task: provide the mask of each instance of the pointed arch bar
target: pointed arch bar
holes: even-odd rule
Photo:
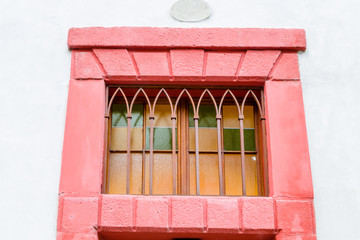
[[[205,89],[201,95],[197,105],[197,115],[199,115],[199,110],[201,102],[205,94],[207,93],[210,97],[214,105],[216,113],[217,131],[217,140],[218,162],[219,182],[219,189],[220,195],[224,195],[225,193],[224,179],[223,168],[222,148],[222,144],[221,137],[222,136],[221,131],[221,119],[222,117],[220,113],[215,99],[211,93],[208,89]],[[196,165],[198,168],[199,154],[199,150],[198,141],[196,140]],[[199,136],[198,135],[198,129],[196,125],[195,126],[195,137]],[[198,175],[199,167],[198,169],[197,167],[196,172]]]
[[[153,106],[153,114],[155,113],[155,109],[157,101],[161,94],[162,93],[164,93],[166,97],[169,102],[171,110],[172,131],[172,189],[173,195],[176,195],[177,191],[176,184],[177,170],[176,142],[176,137],[175,139],[176,134],[175,130],[176,126],[176,113],[174,112],[174,108],[170,97],[169,95],[163,87],[158,93],[154,101]],[[152,137],[149,141],[153,141]]]
[[[126,190],[126,194],[129,194],[130,190],[130,177],[131,157],[130,151],[131,145],[130,147],[131,133],[131,118],[128,117],[127,132],[127,137],[128,141],[127,148],[127,175]],[[137,92],[135,94],[131,102],[130,109],[130,113],[131,111],[136,99],[141,92],[144,96],[151,112],[151,103],[149,98],[143,88],[139,88]],[[142,156],[142,193],[145,194],[145,167],[146,157],[144,153]],[[150,150],[150,170],[149,174],[150,180],[150,187],[151,193],[152,195],[152,153]],[[147,132],[145,131],[142,133],[144,134]],[[151,130],[150,132],[150,137],[151,135]],[[150,123],[151,125],[151,120]]]

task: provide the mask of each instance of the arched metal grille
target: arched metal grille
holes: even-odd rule
[[[132,115],[135,103],[141,99],[150,113],[147,114],[149,126],[144,125],[143,138],[145,138],[146,130],[145,128],[149,128],[149,150],[143,145],[142,150],[143,154],[142,167],[141,194],[145,194],[146,177],[145,174],[145,152],[149,152],[149,179],[148,194],[153,195],[154,163],[154,130],[155,110],[158,105],[160,99],[170,106],[171,132],[172,180],[172,195],[181,194],[178,184],[179,174],[177,142],[176,136],[177,134],[177,121],[180,105],[182,101],[186,100],[190,109],[193,111],[193,116],[195,136],[195,175],[196,195],[200,195],[200,168],[199,131],[199,125],[200,107],[206,102],[215,108],[216,120],[219,194],[226,195],[225,188],[224,147],[222,129],[223,119],[222,112],[225,102],[232,102],[232,106],[236,106],[239,126],[240,148],[241,158],[237,160],[241,163],[241,188],[242,195],[247,195],[246,182],[245,146],[244,131],[244,109],[246,104],[250,102],[254,105],[259,117],[256,136],[258,148],[257,154],[263,161],[257,161],[257,175],[258,195],[267,195],[267,183],[266,179],[267,171],[266,152],[264,94],[261,88],[248,89],[246,88],[222,89],[204,89],[196,88],[192,89],[166,88],[156,88],[152,87],[137,88],[129,86],[115,87],[109,86],[106,91],[106,114],[105,112],[107,134],[106,139],[107,144],[105,156],[104,185],[103,192],[108,193],[109,189],[108,183],[109,183],[108,175],[109,169],[107,161],[110,151],[110,141],[112,132],[111,115],[111,110],[115,99],[119,99],[125,107],[126,115],[126,120],[127,136],[120,141],[126,141],[126,194],[130,194],[130,181],[132,159],[131,140],[131,123],[133,115]]]

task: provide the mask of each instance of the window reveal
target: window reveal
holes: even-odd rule
[[[152,88],[138,89],[126,87],[108,87],[108,109],[109,125],[108,148],[105,193],[117,194],[194,195],[266,195],[266,181],[265,151],[262,139],[264,128],[260,120],[263,110],[262,105],[258,99],[262,99],[262,89],[234,89],[230,90],[222,89],[156,89]]]

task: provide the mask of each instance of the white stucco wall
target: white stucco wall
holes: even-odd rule
[[[55,239],[56,232],[57,200],[70,65],[70,54],[67,49],[67,32],[70,27],[101,26],[156,26],[179,27],[248,27],[285,28],[305,28],[308,45],[306,52],[300,54],[300,67],[303,89],[315,195],[315,207],[319,240],[357,239],[360,222],[360,161],[358,151],[360,143],[360,111],[358,95],[360,88],[359,70],[360,40],[359,14],[360,2],[355,0],[329,0],[325,1],[307,0],[300,1],[262,0],[245,1],[241,0],[208,0],[213,9],[213,15],[209,20],[198,23],[178,23],[170,17],[169,10],[174,0],[113,0],[103,1],[85,0],[81,1],[69,0],[58,1],[52,0],[0,0],[0,163],[0,219],[1,239]]]

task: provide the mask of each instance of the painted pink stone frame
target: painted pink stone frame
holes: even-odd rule
[[[206,29],[144,28],[123,27],[121,28],[74,28],[69,30],[68,45],[72,53],[71,70],[59,192],[59,204],[57,234],[57,240],[84,239],[117,239],[126,238],[169,239],[177,237],[188,237],[232,239],[250,239],[261,236],[265,239],[290,240],[316,240],[312,180],[297,52],[306,49],[305,31],[298,29]],[[174,196],[101,195],[104,154],[104,132],[105,88],[106,84],[163,85],[230,85],[263,86],[265,91],[269,184],[269,197],[218,197]]]

